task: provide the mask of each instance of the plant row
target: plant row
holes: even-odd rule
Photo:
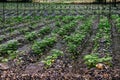
[[[116,29],[119,34],[120,32],[120,16],[118,15],[112,15],[112,20],[113,18],[115,25],[116,23],[116,28],[118,29]]]
[[[19,48],[20,43],[16,40],[11,40],[7,42],[8,43],[2,44],[0,46],[0,55],[2,56],[6,56],[12,53],[16,50],[17,50],[18,46]]]
[[[25,26],[23,25],[24,26],[18,27],[16,29],[13,29],[11,27],[6,28],[8,30],[9,29],[9,32],[6,34],[6,31],[4,35],[1,35],[1,37],[0,37],[0,42],[6,41],[6,40],[11,39],[12,36],[13,38],[19,35],[21,35],[21,34],[25,34],[25,38],[29,40],[30,36],[33,37],[35,36],[34,34],[35,34],[34,32],[31,33],[30,31],[34,30],[40,27],[39,26],[43,26],[47,24],[52,23],[50,21],[47,23],[44,24],[43,23],[41,25],[39,25],[40,23],[32,23],[32,24],[28,24],[26,25]],[[40,30],[39,33],[44,34],[45,32],[49,32],[49,31],[47,31],[50,28],[48,27],[44,29],[43,27],[43,30]],[[45,31],[45,29],[48,29]],[[44,31],[42,32],[42,31]],[[24,27],[24,28],[23,28]],[[44,33],[43,32],[44,32]],[[30,34],[29,34],[30,33]],[[33,35],[34,35],[34,36]]]
[[[34,42],[33,46],[32,47],[32,51],[33,49],[34,53],[39,54],[43,53],[47,47],[51,47],[52,46],[57,42],[57,38],[58,36],[62,36],[67,35],[68,32],[71,31],[72,31],[72,29],[76,27],[77,21],[76,23],[77,19],[76,21],[71,21],[71,22],[64,25],[60,27],[56,28],[56,30],[55,30],[51,33],[51,37],[46,37],[41,41]],[[71,26],[71,24],[72,24],[72,25]]]
[[[111,44],[111,33],[110,35],[111,26],[109,22],[107,17],[102,16],[100,19],[100,22],[98,26],[98,30],[95,37],[94,36],[93,41],[94,43],[92,52],[84,56],[85,64],[87,64],[87,66],[91,68],[91,67],[95,67],[98,63],[103,63],[104,64],[111,65],[110,62],[110,61],[112,58],[110,56],[110,49],[109,51]]]
[[[46,57],[46,58],[41,61],[42,62],[47,66],[45,67],[50,67],[55,61],[56,59],[64,54],[63,51],[57,49],[53,49],[49,52],[52,54]]]
[[[74,32],[70,35],[64,37],[65,42],[66,40],[67,45],[68,49],[67,47],[69,53],[71,53],[73,58],[75,58],[79,55],[78,46],[79,48],[81,44],[82,45],[83,42],[87,35],[87,33],[88,35],[91,29],[92,24],[92,20],[91,19],[84,22],[84,23],[75,30],[75,32]]]

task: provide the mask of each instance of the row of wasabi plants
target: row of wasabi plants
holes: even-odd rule
[[[116,29],[119,34],[120,32],[120,16],[118,15],[112,15],[112,19],[116,25]]]
[[[89,34],[90,29],[91,31],[92,23],[92,19],[88,18],[88,20],[84,22],[84,23],[80,25],[76,28],[75,33],[74,31],[71,35],[67,36],[67,34],[64,38],[65,42],[66,41],[68,48],[69,53],[72,53],[73,56],[71,57],[76,58],[77,56],[78,54],[79,56],[78,47],[80,47],[80,44],[81,46],[84,40],[87,36],[87,34]],[[90,20],[89,21],[89,19],[90,19]]]
[[[20,52],[17,52],[18,49],[24,47],[24,45],[31,45],[28,47],[30,47],[32,54],[39,55],[39,57],[42,57],[43,55],[47,55],[43,60],[42,62],[46,64],[48,67],[52,65],[57,58],[61,56],[64,56],[63,53],[66,54],[65,52],[59,49],[53,49],[57,43],[61,40],[62,40],[63,44],[61,44],[66,46],[66,52],[70,54],[71,59],[77,60],[79,54],[80,56],[84,46],[86,45],[86,40],[87,42],[90,38],[92,34],[93,23],[96,19],[96,17],[94,16],[64,16],[66,17],[61,16],[57,16],[53,17],[49,17],[43,20],[36,19],[36,21],[40,21],[42,22],[34,23],[30,23],[26,25],[24,25],[20,27],[7,27],[6,25],[5,31],[10,31],[6,34],[11,34],[7,37],[5,33],[5,35],[1,35],[0,38],[1,45],[0,46],[0,56],[1,54],[0,60],[3,61],[7,61],[14,58]],[[112,57],[110,56],[111,50],[110,52],[110,47],[112,42],[111,35],[111,26],[109,22],[108,17],[102,16],[100,16],[100,19],[95,37],[93,37],[92,42],[94,43],[93,45],[92,52],[89,52],[91,53],[85,55],[83,59],[84,59],[85,63],[88,67],[95,67],[98,63],[102,63],[107,65],[111,65],[111,63]],[[117,16],[112,17],[115,19],[116,25],[118,29],[118,33],[119,31],[119,17]],[[50,55],[48,54],[49,52],[50,54]],[[24,26],[24,30],[23,28]],[[18,40],[17,38],[18,36]],[[19,38],[20,36],[20,40]]]
[[[98,63],[102,63],[110,66],[111,64],[112,57],[110,55],[111,53],[109,49],[110,49],[111,43],[111,35],[110,30],[111,32],[111,27],[109,21],[107,17],[102,16],[100,19],[99,25],[98,26],[98,30],[96,34],[96,35],[93,40],[94,44],[92,52],[89,54],[84,56],[85,64],[86,64],[90,67],[95,67]]]
[[[62,26],[61,27],[57,27],[51,34],[51,36],[46,37],[40,41],[35,41],[32,47],[32,49],[34,52],[35,53],[40,54],[44,52],[47,47],[50,47],[56,43],[57,41],[58,36],[62,36],[62,38],[65,34],[66,36],[68,32],[71,31],[71,30],[76,27],[77,22],[73,21],[69,21],[71,20],[68,21],[72,23],[66,23]],[[68,19],[69,19],[69,18],[68,17]],[[77,20],[76,19],[76,21],[77,21]],[[72,25],[71,26],[71,24],[72,24]],[[72,28],[72,27],[73,27],[73,28]]]

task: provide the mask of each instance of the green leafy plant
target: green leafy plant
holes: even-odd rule
[[[69,48],[67,48],[70,53],[72,54],[72,58],[76,58],[78,55],[77,48],[78,46],[77,45],[70,42],[67,44],[67,47]]]
[[[22,22],[23,18],[22,16],[20,16],[13,18],[17,21],[15,22]]]
[[[87,64],[87,66],[91,68],[96,66],[96,64],[100,63],[104,63],[109,61],[112,60],[112,57],[109,56],[100,58],[98,55],[98,53],[91,53],[93,54],[89,54],[84,56],[85,64]]]
[[[85,37],[85,35],[84,34],[76,33],[74,34],[73,34],[70,36],[65,36],[64,40],[68,42],[70,42],[76,44],[80,44],[81,42]]]
[[[27,27],[25,28],[23,28],[19,29],[19,32],[23,34],[25,34],[29,31],[31,30]]]
[[[38,54],[42,54],[43,50],[44,52],[47,47],[51,47],[57,40],[56,36],[51,36],[53,37],[45,37],[42,41],[38,41],[33,44],[32,49],[34,52],[34,53]]]
[[[38,34],[44,35],[50,32],[51,30],[52,29],[48,26],[44,27],[43,28],[39,30]]]
[[[33,41],[36,37],[37,39],[37,34],[34,30],[34,32],[30,32],[26,33],[25,38],[30,41]]]
[[[66,26],[61,27],[57,33],[61,36],[62,36],[68,33],[73,30],[74,27],[76,27],[76,22],[72,22],[69,24],[64,25]]]
[[[0,45],[0,54],[9,54],[7,53],[12,52],[16,50],[17,50],[17,49],[20,44],[17,40],[12,40],[10,41],[5,44]]]
[[[6,28],[7,31],[13,32],[15,30],[11,27]]]
[[[55,60],[56,59],[60,56],[63,55],[63,52],[59,50],[55,49],[53,49],[53,51],[52,49],[50,53],[53,55],[51,55],[46,57],[45,60],[41,61],[48,67],[50,67]]]
[[[74,20],[74,17],[70,16],[65,16],[62,20],[63,23],[68,23],[73,20]]]
[[[102,19],[100,19],[99,27],[102,29],[109,29],[107,28],[111,26],[110,25],[108,19],[106,17]]]
[[[5,39],[5,35],[1,35],[0,38],[0,42],[4,40]]]
[[[61,24],[58,20],[55,24],[55,26],[60,27],[61,25]]]
[[[119,34],[120,32],[120,18],[119,16],[116,20],[116,24],[118,31]]]
[[[76,59],[79,53],[78,50],[79,45],[80,46],[82,42],[85,38],[88,31],[90,30],[91,26],[91,21],[86,21],[88,22],[84,22],[86,23],[84,24],[78,28],[75,32],[70,35],[66,36],[64,36],[64,40],[65,40],[67,44],[67,48],[70,53],[72,54],[72,58]]]

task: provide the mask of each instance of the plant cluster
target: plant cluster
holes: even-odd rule
[[[32,31],[34,32],[27,32],[25,36],[26,39],[30,41],[32,41],[38,37],[44,35],[48,33],[50,33],[51,29],[49,26],[47,27],[45,27],[41,28],[38,32]]]
[[[87,64],[87,66],[91,68],[94,67],[99,63],[107,63],[112,60],[112,57],[108,56],[100,58],[98,53],[92,53],[84,56],[85,64]]]
[[[117,31],[119,34],[120,32],[120,19],[119,15],[114,15],[111,17],[115,20]]]
[[[75,21],[74,21],[70,23],[65,25],[58,30],[60,31],[56,32],[61,36],[65,35],[73,30],[75,30],[73,29],[77,26],[77,22]]]
[[[95,40],[94,38],[95,45],[94,46],[94,50],[97,50],[99,47],[99,43],[101,39],[104,39],[106,46],[109,47],[111,42],[111,35],[110,37],[111,32],[110,34],[111,27],[107,18],[105,17],[103,18],[101,18],[100,21],[98,28],[99,30],[97,34],[96,35]]]
[[[81,44],[82,40],[84,39],[86,35],[84,34],[76,33],[74,33],[69,36],[65,36],[65,39],[64,40],[71,43],[76,44]]]
[[[109,51],[108,53],[107,49],[110,45],[111,41],[110,34],[110,29],[111,29],[108,19],[105,17],[104,17],[100,19],[100,22],[98,27],[98,31],[94,39],[93,38],[94,44],[92,53],[84,56],[85,64],[87,64],[87,66],[91,68],[91,67],[95,67],[97,65],[95,64],[102,63],[109,63],[110,66],[110,61],[112,60],[112,56],[111,58],[109,54],[108,55]],[[105,51],[102,52],[102,55],[104,53],[104,56],[103,57],[99,57],[101,54],[101,53],[97,51],[100,49],[100,44],[101,44],[100,40],[103,39],[104,37],[104,45],[107,46],[103,48],[105,49],[102,49],[107,51],[103,52]]]
[[[120,33],[120,19],[119,17],[117,24],[115,25],[117,25],[118,33]]]
[[[57,37],[55,36],[51,36],[53,37],[45,37],[42,41],[38,41],[34,42],[33,46],[32,44],[32,50],[35,51],[33,52],[37,54],[41,54],[47,49],[45,48],[50,47],[57,41]]]
[[[55,26],[60,27],[61,27],[61,22],[57,21],[55,24]]]
[[[43,28],[39,30],[38,34],[44,35],[50,32],[51,30],[52,29],[48,26],[44,27]]]
[[[63,18],[63,16],[55,16],[55,18],[57,21],[61,21]]]
[[[25,33],[28,32],[30,29],[27,27],[19,29],[19,32],[23,34],[27,34]]]
[[[7,27],[6,30],[7,31],[13,32],[15,30],[11,27]]]
[[[88,22],[88,20],[86,25],[86,23],[79,27],[80,28],[75,31],[75,32],[68,36],[65,36],[64,39],[67,43],[68,49],[69,52],[73,54],[73,58],[76,58],[78,56],[78,52],[77,47],[81,45],[82,42],[86,36],[86,35],[89,31],[91,27],[91,22]]]
[[[70,16],[65,16],[62,20],[63,23],[68,23],[73,20],[74,20],[74,17]]]
[[[16,50],[17,50],[18,46],[19,46],[19,42],[16,40],[12,40],[10,41],[9,41],[5,44],[1,44],[0,47],[0,54],[4,55],[7,54],[8,54]]]
[[[46,57],[42,62],[48,67],[50,67],[55,60],[56,59],[60,56],[63,55],[63,52],[59,50],[55,49],[53,49],[52,51],[51,49],[51,53],[50,51],[51,55]]]
[[[52,46],[57,41],[57,36],[56,35],[60,35],[60,36],[66,35],[69,31],[72,31],[73,27],[76,27],[76,24],[77,22],[76,21],[73,21],[73,22],[65,25],[65,27],[56,28],[55,31],[57,30],[57,32],[54,33],[54,30],[53,33],[51,33],[52,37],[45,37],[42,41],[38,41],[33,44],[32,49],[34,51],[34,53],[37,53],[37,54],[42,54],[42,52],[44,52],[46,48]],[[48,28],[45,28],[41,30],[41,33],[44,33],[48,29],[50,30],[49,26]],[[57,34],[55,35],[55,34]]]
[[[34,32],[27,32],[25,36],[26,39],[30,41],[32,41],[37,38],[37,34],[34,30]]]
[[[5,39],[5,35],[1,35],[0,38],[0,42],[4,40]]]

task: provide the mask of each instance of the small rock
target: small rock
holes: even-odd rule
[[[97,65],[96,63],[96,68],[100,69],[104,69],[105,66],[103,65],[105,64],[99,63]]]
[[[23,74],[20,76],[24,77],[28,76],[28,74]]]
[[[0,70],[4,70],[2,71],[7,70],[9,69],[9,66],[8,65],[4,63],[0,63]]]
[[[108,78],[109,76],[109,74],[105,73],[103,75],[104,78]]]

